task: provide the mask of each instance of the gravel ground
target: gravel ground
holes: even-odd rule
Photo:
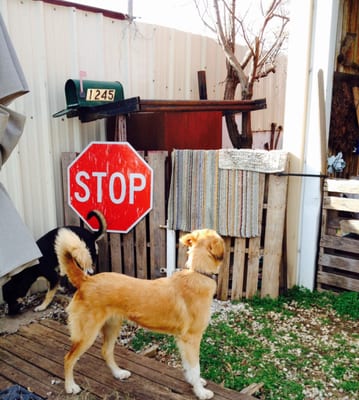
[[[291,382],[305,382],[303,391],[305,399],[323,400],[328,399],[353,400],[359,399],[359,393],[345,392],[341,387],[339,379],[348,381],[359,380],[359,321],[347,320],[338,317],[331,308],[301,308],[293,301],[285,306],[288,315],[272,311],[266,313],[265,319],[257,314],[254,308],[248,304],[244,303],[233,304],[229,301],[225,302],[214,300],[212,307],[213,318],[211,324],[217,324],[222,321],[229,324],[236,334],[253,336],[265,347],[271,350],[262,354],[262,364],[271,363]],[[41,303],[43,296],[38,294],[27,297],[23,302],[22,313],[16,317],[7,317],[6,312],[6,305],[0,305],[0,334],[8,333],[17,329],[22,324],[27,324],[40,319],[52,319],[66,324],[66,314],[65,309],[70,297],[65,293],[56,295],[55,300],[48,309],[40,313],[36,313],[32,311],[35,306]],[[161,343],[151,343],[146,347],[152,347],[151,356],[162,362],[175,367],[181,366],[177,354],[167,354],[165,350],[161,350]],[[118,341],[125,346],[131,348],[131,341],[138,329],[132,325],[125,325]],[[330,369],[336,369],[335,360],[327,361],[338,354],[338,348],[342,349],[341,358],[337,360],[340,367],[349,370],[340,374],[331,373]],[[241,352],[242,357],[251,357],[250,353],[246,354],[246,349],[233,349],[228,351]],[[258,371],[248,368],[246,374],[255,376]],[[289,348],[285,357],[278,355],[284,348]],[[263,334],[269,326],[273,331],[273,335]],[[264,397],[258,394],[259,398],[274,399],[279,399],[282,397]],[[293,337],[299,344],[293,346]],[[288,357],[295,361],[288,363]],[[356,363],[356,368],[349,364]],[[213,343],[218,346],[218,342]]]
[[[261,362],[262,367],[272,365],[284,376],[284,380],[290,384],[297,383],[303,386],[304,399],[327,400],[327,399],[354,400],[359,400],[359,386],[354,390],[344,390],[345,383],[359,382],[359,321],[349,320],[338,317],[334,310],[328,307],[324,308],[315,307],[307,308],[300,307],[295,301],[285,305],[285,313],[272,311],[267,312],[264,318],[262,313],[257,315],[254,308],[247,304],[241,304],[233,305],[229,302],[214,302],[214,309],[218,314],[216,319],[224,321],[234,328],[238,335],[244,334],[250,337],[255,337],[261,344],[261,349],[271,349],[263,354]],[[255,379],[260,367],[248,368],[247,373]],[[276,395],[259,397],[272,399],[291,398],[297,397],[280,397]],[[249,359],[254,354],[249,352],[243,356]],[[232,319],[234,310],[236,318]],[[243,320],[247,322],[243,327]]]

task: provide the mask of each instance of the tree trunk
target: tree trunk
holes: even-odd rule
[[[241,113],[242,121],[242,131],[240,134],[235,118],[235,114],[229,114],[225,116],[226,124],[229,136],[232,144],[234,148],[252,148],[252,138],[251,125],[250,113]],[[227,62],[227,75],[226,79],[224,96],[224,100],[234,100],[235,96],[236,89],[239,83],[240,83],[238,75],[232,66]],[[242,92],[241,97],[243,99],[247,99],[246,94]]]
[[[241,147],[244,148],[252,148],[253,139],[251,125],[251,112],[241,113],[242,119],[242,140]],[[250,82],[248,86],[248,92],[246,93],[245,94],[242,90],[242,100],[251,100],[253,96],[253,83]]]

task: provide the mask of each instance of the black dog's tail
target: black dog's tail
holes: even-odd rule
[[[87,216],[87,220],[92,219],[90,218],[95,217],[97,220],[99,224],[99,229],[94,234],[96,242],[98,240],[106,233],[107,229],[107,224],[106,220],[104,216],[100,211],[96,210],[93,210],[89,212]]]

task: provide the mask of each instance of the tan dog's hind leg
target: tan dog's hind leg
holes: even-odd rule
[[[115,361],[114,356],[114,347],[120,330],[122,325],[122,320],[113,318],[107,321],[102,328],[103,338],[102,355],[108,366],[112,372],[113,376],[117,379],[121,379],[121,380],[129,378],[132,375],[129,371],[119,368]]]
[[[72,340],[72,345],[70,350],[65,356],[64,362],[65,380],[65,389],[66,393],[71,394],[76,394],[81,391],[81,387],[75,383],[73,374],[74,366],[81,356],[83,354],[89,349],[96,339],[99,330],[90,329],[88,330],[84,329],[85,334],[81,338],[80,340]]]
[[[215,394],[211,391],[203,387],[206,385],[206,381],[200,377],[200,373],[199,352],[200,348],[201,336],[188,335],[184,338],[177,338],[177,343],[181,356],[182,360],[182,364],[186,381],[193,386],[193,390],[196,396],[201,400],[211,399]]]

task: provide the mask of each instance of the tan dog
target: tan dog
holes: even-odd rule
[[[195,395],[200,399],[209,399],[213,397],[213,392],[204,388],[206,382],[200,376],[199,352],[201,339],[210,319],[210,308],[216,289],[216,282],[211,277],[218,272],[224,256],[224,241],[215,231],[207,229],[194,231],[185,235],[179,240],[189,248],[186,269],[176,273],[170,277],[153,280],[143,280],[116,273],[102,273],[92,276],[87,275],[77,266],[72,253],[73,241],[78,239],[65,229],[59,233],[56,242],[56,248],[62,273],[66,274],[73,285],[78,289],[67,309],[69,316],[69,327],[71,335],[72,347],[65,357],[64,365],[65,373],[65,389],[67,393],[78,393],[81,389],[74,381],[73,372],[75,364],[80,357],[92,345],[101,330],[103,335],[102,354],[114,377],[118,379],[130,378],[131,373],[118,367],[114,358],[114,346],[124,320],[130,320],[145,328],[162,333],[174,335],[181,355],[186,381],[192,385]]]

